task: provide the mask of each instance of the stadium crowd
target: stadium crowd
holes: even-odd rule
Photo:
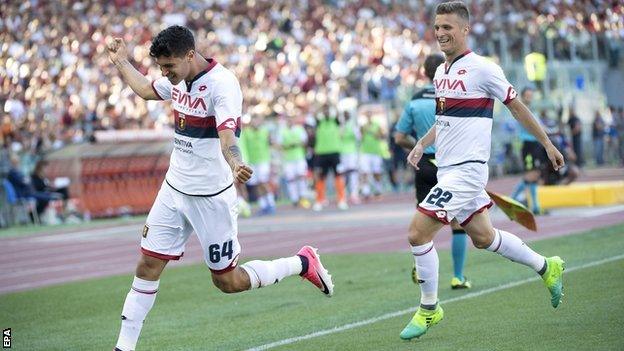
[[[298,123],[311,123],[324,104],[335,103],[344,98],[354,98],[358,105],[381,102],[395,118],[416,88],[424,83],[424,77],[419,68],[425,56],[438,48],[430,27],[435,0],[401,1],[240,1],[146,1],[118,0],[109,2],[68,1],[32,1],[0,3],[0,142],[1,146],[0,175],[8,174],[11,155],[19,156],[21,171],[30,175],[44,152],[72,143],[94,141],[94,131],[121,129],[166,129],[172,124],[166,106],[142,100],[123,84],[105,55],[106,40],[112,36],[124,37],[136,67],[155,79],[161,75],[147,53],[154,33],[171,24],[183,24],[195,31],[199,53],[212,57],[235,72],[241,83],[245,99],[244,109],[252,119],[260,115],[277,125],[276,115],[296,119]],[[468,2],[474,18],[472,48],[484,55],[495,55],[490,44],[505,33],[512,58],[521,57],[526,33],[533,45],[530,50],[544,51],[546,38],[554,39],[555,59],[570,59],[572,50],[582,59],[591,57],[584,51],[595,34],[602,58],[618,61],[624,36],[624,7],[619,1],[523,1],[501,2],[501,16],[497,16],[493,0]],[[609,146],[622,135],[623,110],[614,110],[604,136]]]

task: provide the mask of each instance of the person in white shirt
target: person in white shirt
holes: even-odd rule
[[[212,59],[206,59],[195,51],[194,37],[189,29],[181,26],[172,26],[158,33],[151,44],[150,55],[160,67],[163,77],[152,82],[131,65],[123,39],[116,38],[108,43],[109,58],[135,93],[147,100],[171,100],[175,124],[174,147],[166,177],[148,216],[142,233],[141,253],[132,286],[123,306],[121,330],[115,349],[123,351],[134,350],[145,318],[154,304],[161,273],[170,260],[178,260],[182,256],[190,233],[194,230],[203,248],[205,261],[210,270],[214,284],[224,293],[234,293],[275,284],[287,276],[299,275],[311,282],[328,297],[334,292],[331,277],[323,266],[314,248],[305,245],[296,255],[271,261],[256,260],[237,266],[241,248],[237,238],[238,230],[237,220],[238,210],[237,195],[233,182],[247,182],[252,174],[251,168],[243,162],[237,140],[241,132],[242,94],[238,81],[233,73]]]
[[[467,46],[467,37],[470,30],[468,9],[462,1],[444,2],[437,6],[434,26],[436,39],[445,55],[446,62],[438,67],[433,81],[436,95],[436,122],[426,135],[419,140],[408,156],[408,162],[416,168],[425,148],[435,142],[438,167],[438,183],[419,205],[410,225],[408,237],[415,262],[421,292],[420,305],[414,316],[400,334],[400,338],[409,340],[424,335],[429,327],[438,323],[445,316],[437,298],[438,286],[438,256],[433,244],[433,239],[438,230],[455,218],[469,235],[475,247],[497,253],[510,260],[528,266],[541,275],[551,295],[551,305],[557,308],[563,295],[562,274],[565,267],[562,259],[557,256],[546,258],[534,251],[515,235],[492,227],[487,209],[493,205],[485,190],[488,177],[494,97],[503,102],[513,115],[544,147],[550,161],[557,170],[564,165],[563,156],[550,141],[546,134],[527,108],[520,100],[499,66],[470,51]]]

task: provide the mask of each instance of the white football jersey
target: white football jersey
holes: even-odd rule
[[[436,94],[436,159],[439,167],[449,166],[471,162],[487,163],[490,156],[494,98],[506,104],[512,101],[517,94],[513,87],[507,80],[501,68],[496,64],[470,51],[458,56],[449,66],[446,62],[437,68],[433,82]]]
[[[165,180],[172,187],[182,193],[199,196],[216,194],[233,184],[232,172],[222,153],[218,136],[218,131],[229,129],[233,130],[238,138],[241,131],[242,94],[238,80],[233,73],[212,59],[208,59],[209,65],[190,82],[183,81],[175,86],[165,77],[153,81],[152,86],[157,95],[163,100],[171,100],[175,122],[174,146]]]

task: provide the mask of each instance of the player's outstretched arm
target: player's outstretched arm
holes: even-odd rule
[[[558,170],[565,165],[563,156],[552,143],[543,129],[534,117],[531,112],[517,97],[507,104],[507,106],[515,119],[521,123],[523,127],[536,137],[539,142],[543,145],[552,164],[554,169]]]
[[[132,89],[135,93],[144,99],[149,100],[158,100],[160,99],[156,94],[151,85],[151,81],[138,71],[128,60],[128,56],[126,46],[122,38],[115,38],[110,40],[107,46],[107,50],[110,61],[115,65],[121,74],[123,79]]]
[[[243,162],[240,149],[233,131],[229,129],[225,129],[218,132],[222,152],[225,158],[232,170],[234,178],[241,183],[247,182],[250,178],[253,172],[251,168]]]

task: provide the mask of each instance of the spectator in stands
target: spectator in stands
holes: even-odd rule
[[[544,81],[546,78],[547,72],[547,68],[546,57],[543,53],[539,52],[533,52],[526,55],[524,59],[525,70],[527,77],[531,82],[535,84],[541,93],[544,94],[545,93],[544,86]]]
[[[617,109],[615,107],[611,107],[613,117],[615,121],[616,128],[618,135],[618,146],[619,164],[624,166],[624,106]]]
[[[41,194],[46,194],[50,195],[46,197],[40,196],[36,197],[36,209],[38,214],[40,215],[45,211],[51,199],[57,199],[68,200],[69,196],[68,188],[66,187],[58,189],[50,184],[50,182],[45,173],[47,162],[41,159],[36,165],[32,174],[31,175],[31,181],[34,192]]]
[[[21,201],[29,201],[32,199],[36,200],[36,210],[37,214],[41,214],[49,202],[56,199],[61,199],[63,195],[48,190],[47,188],[40,191],[36,190],[30,180],[19,168],[19,158],[15,155],[11,155],[11,167],[8,174],[7,179],[13,187],[15,191],[17,199]]]
[[[615,111],[611,111],[611,120],[608,124],[606,128],[605,155],[605,161],[609,164],[619,164],[619,141],[620,137],[618,131],[619,126],[618,125],[619,121]]]
[[[13,187],[15,191],[16,197],[19,199],[26,199],[30,197],[33,191],[32,186],[29,181],[25,174],[21,171],[20,166],[20,161],[18,156],[13,153],[10,157],[10,167],[9,171],[7,175],[7,179]]]
[[[604,145],[605,139],[606,125],[604,120],[600,112],[596,110],[594,119],[592,125],[592,136],[594,148],[594,156],[596,164],[600,166],[604,164]]]
[[[576,164],[580,167],[582,167],[584,163],[583,155],[582,140],[582,123],[580,119],[577,115],[574,109],[570,109],[570,114],[568,122],[568,125],[570,129],[570,133],[572,141],[572,146],[573,150],[576,155]]]
[[[563,124],[552,118],[549,118],[546,112],[542,110],[541,117],[541,122],[547,134],[552,142],[562,154],[565,161],[565,166],[558,170],[555,170],[552,165],[545,167],[543,175],[543,181],[545,185],[554,185],[558,184],[565,185],[569,184],[576,180],[580,174],[579,168],[576,164],[576,155],[573,150],[569,141],[564,132],[565,128]]]

